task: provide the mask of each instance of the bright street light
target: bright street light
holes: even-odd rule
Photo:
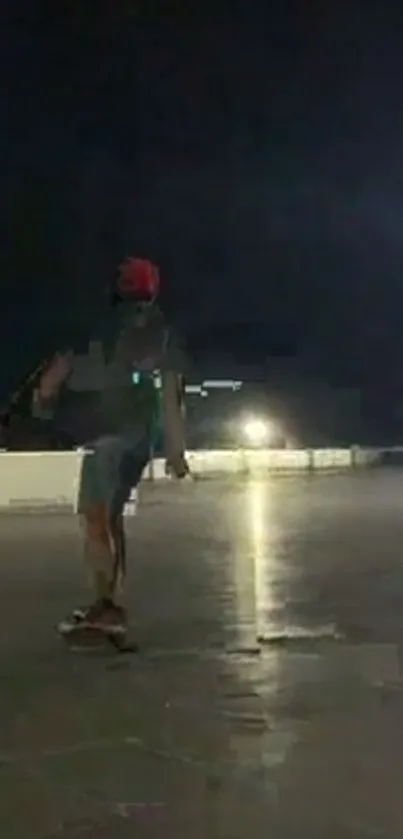
[[[257,418],[250,418],[243,423],[243,432],[248,441],[251,445],[258,446],[263,444],[269,442],[273,435],[273,428],[270,422]]]

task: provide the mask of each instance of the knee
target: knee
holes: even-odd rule
[[[108,512],[106,508],[102,506],[98,506],[96,507],[90,508],[83,513],[82,518],[87,535],[91,538],[95,539],[108,540],[109,538],[110,528]]]

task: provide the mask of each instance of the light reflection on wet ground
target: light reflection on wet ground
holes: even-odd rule
[[[272,834],[280,839],[350,839],[403,836],[402,757],[403,704],[401,653],[403,634],[403,475],[385,472],[328,477],[275,478],[251,483],[200,483],[144,488],[140,516],[129,520],[131,561],[128,599],[142,649],[136,658],[72,656],[51,630],[62,613],[84,601],[77,524],[69,517],[2,516],[0,642],[0,821],[1,835],[33,839],[40,837],[197,837],[222,839]]]

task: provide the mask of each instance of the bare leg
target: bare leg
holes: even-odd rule
[[[115,556],[108,511],[105,506],[99,505],[88,509],[82,516],[84,528],[85,552],[85,559],[91,578],[96,601],[113,601],[115,594]]]
[[[68,634],[81,626],[99,629],[115,634],[125,633],[127,626],[125,610],[117,602],[118,590],[124,576],[124,545],[123,522],[117,519],[112,526],[108,509],[105,505],[94,505],[81,514],[84,531],[85,559],[90,575],[93,592],[93,601],[89,608],[74,610],[71,616],[59,623],[59,631],[63,634]]]
[[[126,574],[126,542],[124,528],[124,517],[121,515],[110,520],[110,530],[113,553],[114,553],[114,590],[115,598],[123,594],[124,585]]]
[[[114,602],[123,585],[126,572],[126,547],[123,515],[111,519],[107,509],[103,505],[91,509],[82,516],[84,525],[85,543],[85,553],[86,563],[90,573],[95,596],[97,600],[108,600]]]

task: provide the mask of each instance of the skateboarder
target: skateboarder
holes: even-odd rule
[[[161,407],[166,461],[170,472],[179,478],[184,478],[188,471],[185,454],[183,396],[182,378],[183,359],[156,301],[159,285],[159,269],[147,260],[131,258],[121,267],[113,296],[114,311],[117,315],[117,330],[109,348],[105,341],[104,350],[106,358],[103,380],[96,395],[96,435],[86,447],[82,465],[78,499],[78,510],[84,524],[85,556],[93,580],[94,598],[88,608],[76,610],[58,625],[60,633],[69,634],[78,628],[98,629],[115,635],[124,634],[127,628],[126,615],[118,597],[125,574],[125,544],[123,511],[133,489],[138,485],[152,449],[152,437]],[[35,416],[46,415],[54,409],[59,394],[67,385],[74,373],[75,357],[72,351],[57,356],[41,376],[32,402]],[[160,392],[155,387],[156,370],[161,384]]]

